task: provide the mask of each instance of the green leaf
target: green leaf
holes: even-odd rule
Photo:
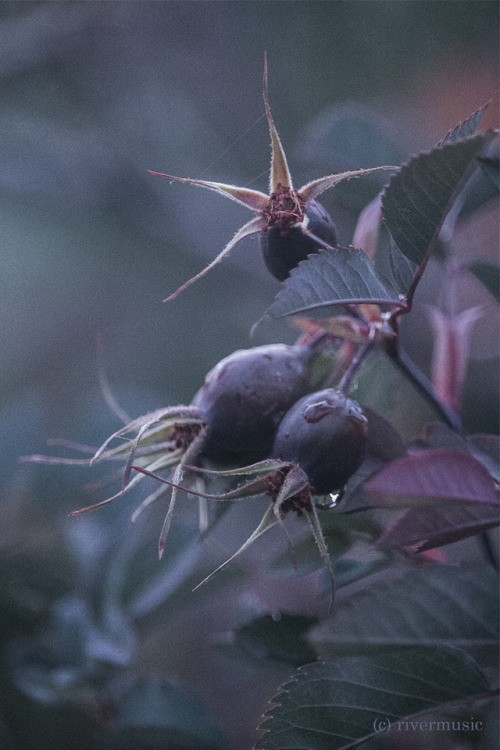
[[[481,108],[476,111],[468,118],[463,122],[457,125],[453,130],[449,131],[443,140],[439,145],[442,145],[446,143],[454,143],[472,136],[475,134],[489,105],[489,101]]]
[[[284,685],[276,696],[260,729],[264,731],[256,746],[256,750],[344,750],[355,747],[403,718],[419,712],[430,711],[441,705],[483,693],[489,689],[486,680],[474,661],[466,654],[448,647],[439,649],[431,647],[368,647],[358,653],[341,657],[332,662],[316,663],[299,668],[290,682]]]
[[[334,617],[322,623],[310,633],[309,639],[323,658],[335,652],[340,644],[360,644],[368,643],[383,645],[438,645],[446,643],[464,647],[479,645],[496,648],[498,637],[498,613],[497,580],[495,572],[487,566],[455,566],[442,564],[423,567],[386,570],[364,579],[362,587],[355,584],[346,586],[338,591],[334,609]]]
[[[400,304],[400,297],[397,291],[384,283],[377,274],[373,264],[366,254],[360,250],[352,248],[338,248],[313,255],[293,269],[289,278],[284,282],[284,286],[267,312],[269,316],[276,318],[292,315],[316,312],[323,314],[330,312],[330,308],[340,305],[368,302],[395,305]]]
[[[389,261],[393,282],[402,295],[407,293],[412,283],[416,269],[416,265],[405,256],[392,241],[389,250]]]
[[[431,248],[431,244],[438,235],[444,220],[458,191],[474,163],[475,159],[492,137],[491,132],[452,143],[447,143],[435,148],[430,152],[414,156],[390,181],[383,194],[382,209],[384,219],[395,242],[406,257],[418,265],[422,264]]]

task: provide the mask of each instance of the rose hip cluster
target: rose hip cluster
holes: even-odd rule
[[[322,343],[317,341],[293,346],[277,344],[236,351],[221,361],[208,373],[190,405],[170,407],[153,412],[129,423],[108,438],[91,459],[64,459],[32,455],[28,460],[55,463],[92,464],[100,461],[121,460],[125,462],[123,483],[119,492],[104,500],[74,513],[80,513],[97,508],[123,495],[146,474],[160,480],[158,488],[143,501],[133,515],[133,519],[154,500],[171,489],[170,501],[159,543],[160,557],[164,548],[177,496],[180,488],[203,497],[203,492],[189,486],[195,471],[215,475],[221,480],[236,476],[255,475],[252,479],[225,493],[205,496],[226,500],[265,494],[272,500],[265,526],[281,522],[289,511],[308,517],[325,560],[327,555],[317,517],[314,496],[338,492],[361,465],[366,451],[368,423],[361,407],[339,390],[328,388],[314,392],[316,378],[314,365],[323,351]],[[115,438],[121,438],[118,447],[110,447]],[[123,444],[123,437],[132,434],[132,438]],[[165,475],[166,469],[173,469],[173,473]]]
[[[359,404],[340,390],[331,388],[313,392],[313,366],[322,348],[312,344],[308,346],[276,344],[237,351],[223,360],[210,371],[190,406],[182,408],[185,418],[191,413],[194,420],[204,419],[200,430],[181,458],[172,478],[166,478],[146,468],[132,464],[133,449],[128,464],[142,475],[149,475],[172,489],[169,507],[159,539],[160,556],[164,547],[178,491],[182,489],[194,495],[226,501],[265,494],[271,498],[271,503],[258,527],[241,548],[206,579],[219,570],[274,524],[282,524],[286,514],[292,511],[308,520],[317,543],[321,557],[333,580],[333,570],[318,516],[315,497],[340,492],[362,464],[368,445],[368,420]],[[189,474],[216,475],[221,479],[253,475],[251,479],[228,491],[218,494],[209,494],[190,487]],[[216,469],[207,468],[207,463],[216,464]]]

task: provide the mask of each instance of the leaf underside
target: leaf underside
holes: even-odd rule
[[[468,655],[450,647],[420,647],[367,647],[358,654],[343,656],[330,662],[317,662],[298,669],[292,680],[281,688],[260,728],[264,733],[256,744],[256,750],[346,750],[357,746],[377,732],[378,721],[388,721],[394,723],[400,718],[424,711],[430,711],[443,704],[483,693],[489,688],[476,664]]]
[[[365,489],[369,492],[374,504],[378,507],[391,507],[420,506],[423,501],[431,502],[437,499],[484,503],[499,507],[493,479],[483,464],[465,451],[442,449],[431,449],[415,455],[406,456],[393,461],[365,484]]]
[[[379,548],[384,549],[400,548],[415,552],[421,552],[456,542],[500,525],[500,511],[498,506],[474,502],[440,501],[432,505],[408,510],[404,515],[384,532],[378,542]]]
[[[400,305],[400,297],[398,291],[384,283],[377,274],[372,262],[363,251],[353,248],[337,248],[333,250],[327,250],[310,256],[295,268],[267,312],[270,317],[279,318],[291,315],[315,312],[323,314],[340,305],[369,302],[376,304]]]

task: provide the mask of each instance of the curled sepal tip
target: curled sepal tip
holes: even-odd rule
[[[268,196],[259,191],[255,190],[223,183],[190,178],[184,178],[171,175],[150,170],[147,170],[150,174],[174,181],[182,182],[209,189],[237,202],[255,211],[260,211],[268,204]]]
[[[240,240],[249,235],[259,232],[262,226],[262,220],[259,215],[248,222],[238,230],[232,239],[216,257],[216,258],[207,265],[204,269],[184,283],[178,289],[162,301],[167,302],[172,300],[176,297],[192,284],[201,278],[220,262]]]
[[[312,530],[313,535],[319,550],[320,556],[329,574],[331,582],[331,592],[329,606],[329,614],[331,613],[335,595],[335,581],[333,567],[321,526],[318,515],[317,509],[314,501],[311,505],[311,512],[307,514],[307,518]]]
[[[261,521],[256,529],[238,550],[229,558],[212,572],[204,579],[194,587],[193,591],[195,591],[211,579],[214,575],[220,571],[243,552],[257,539],[268,530],[277,524],[277,523],[272,504],[267,509]]]
[[[271,140],[271,158],[270,181],[269,191],[271,195],[278,187],[278,185],[292,189],[293,188],[291,175],[288,166],[285,153],[283,147],[273,120],[269,103],[268,88],[267,55],[265,55],[263,82],[263,96],[266,114]]]
[[[342,181],[364,176],[379,171],[397,171],[400,167],[392,166],[381,166],[371,168],[348,171],[336,174],[332,174],[312,181],[300,188],[299,192],[306,202],[316,198],[324,192]]]

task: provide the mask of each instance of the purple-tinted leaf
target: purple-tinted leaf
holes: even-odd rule
[[[474,163],[475,158],[480,155],[484,147],[492,139],[492,133],[487,133],[452,143],[447,143],[434,149],[430,152],[415,156],[392,177],[383,195],[383,217],[396,244],[407,258],[418,265],[422,265],[426,259],[439,232],[454,198]]]
[[[459,501],[468,501],[497,505],[498,501],[493,479],[484,466],[467,452],[439,449],[424,451],[418,454],[397,459],[379,472],[365,484],[365,490],[369,493],[372,504],[378,507],[401,507],[419,505],[440,499]]]
[[[332,251],[327,250],[311,256],[293,269],[288,279],[284,282],[284,286],[267,312],[269,316],[277,318],[293,315],[315,312],[326,312],[339,305],[368,302],[393,305],[400,305],[400,298],[398,292],[384,283],[378,275],[372,262],[363,251],[352,248],[338,248]]]
[[[465,379],[470,346],[470,337],[474,324],[483,316],[483,309],[479,307],[469,308],[453,315],[447,315],[435,306],[429,306],[428,310],[434,336],[434,341],[432,363],[432,382],[434,390],[441,403],[459,412],[461,407],[463,386]]]
[[[495,480],[500,483],[500,436],[491,434],[474,434],[467,437],[467,444],[471,453],[482,463],[483,463]]]
[[[468,502],[453,502],[447,501],[418,509],[414,508],[410,509],[393,525],[386,530],[379,540],[379,545],[382,549],[403,548],[417,552],[423,551],[455,542],[496,526],[500,523],[500,515],[499,508],[493,505]]]

